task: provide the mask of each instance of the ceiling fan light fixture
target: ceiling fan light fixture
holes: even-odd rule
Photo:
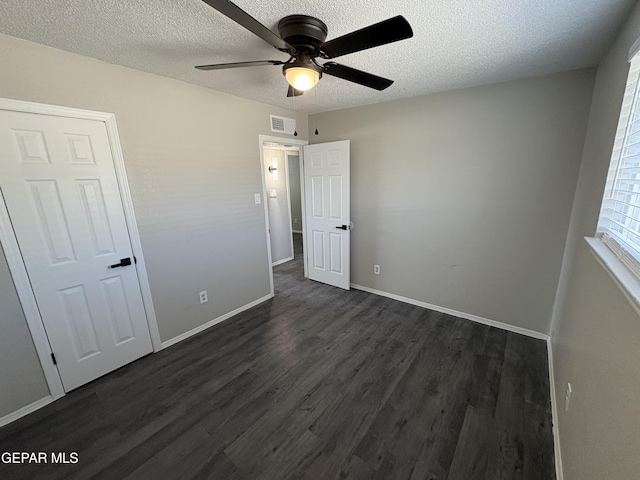
[[[284,74],[289,84],[295,89],[301,91],[306,91],[314,87],[318,82],[320,78],[320,72],[313,69],[301,66],[292,66],[285,69]]]
[[[288,54],[290,58],[285,62],[278,60],[269,60],[203,65],[195,67],[201,70],[212,70],[263,65],[283,65],[283,72],[289,84],[286,97],[295,97],[314,87],[324,74],[380,91],[389,87],[394,81],[353,68],[333,62],[318,64],[315,59],[331,59],[410,38],[414,35],[411,26],[403,16],[399,15],[327,41],[328,28],[322,20],[308,15],[290,15],[278,20],[278,35],[229,0],[202,0],[208,5],[280,51]]]

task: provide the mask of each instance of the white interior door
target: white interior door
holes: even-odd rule
[[[350,289],[350,141],[342,141],[304,146],[303,154],[305,187],[305,208],[307,257],[309,278],[345,289]]]
[[[152,351],[150,336],[118,185],[105,122],[0,110],[0,186],[47,335],[55,356],[64,389],[68,391],[122,366]]]

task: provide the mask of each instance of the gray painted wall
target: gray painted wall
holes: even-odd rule
[[[275,263],[293,257],[293,252],[291,236],[291,219],[289,211],[287,180],[287,167],[285,161],[285,152],[282,150],[276,150],[264,148],[264,165],[269,221],[272,262]],[[272,158],[277,158],[278,166],[278,179],[274,179],[272,174],[268,171],[268,167],[272,164]],[[270,197],[270,190],[276,190],[276,198]]]
[[[640,415],[640,318],[606,272],[594,259],[583,237],[592,236],[595,232],[629,66],[627,59],[630,47],[640,35],[640,9],[636,7],[614,44],[598,68],[586,140],[573,208],[569,234],[553,323],[554,336],[552,340],[556,394],[559,410],[560,443],[566,480],[633,479],[640,478],[640,429],[636,426]],[[567,381],[572,383],[573,393],[569,412],[563,411]]]
[[[307,116],[180,82],[109,64],[9,37],[0,34],[0,64],[11,67],[0,69],[0,95],[7,98],[115,113],[135,208],[162,340],[166,341],[268,294],[270,290],[263,205],[254,205],[254,194],[263,192],[259,165],[258,134],[270,134],[269,113],[296,118],[301,138],[306,138]],[[25,360],[4,365],[0,370],[0,385],[27,382],[23,396],[1,406],[1,411],[17,409],[42,397],[42,374],[36,362]],[[6,263],[0,258],[0,299],[16,299],[7,276]],[[17,342],[12,347],[33,358],[33,348],[29,339],[18,335],[9,339],[0,336],[1,342]],[[201,305],[197,297],[200,290],[208,290],[210,302]],[[12,321],[22,325],[24,319],[14,315]],[[0,352],[6,352],[2,343]]]
[[[320,136],[308,135],[316,143],[345,139],[351,139],[351,216],[356,228],[352,231],[351,268],[353,283],[450,309],[546,333],[549,328],[582,151],[595,73],[593,69],[588,69],[313,115],[309,117],[309,125],[318,126]],[[381,265],[381,275],[373,275],[373,264]]]
[[[48,396],[49,392],[18,297],[11,277],[3,250],[0,247],[0,382],[2,389],[0,396],[0,417]]]
[[[302,232],[302,206],[301,195],[300,172],[299,156],[288,154],[289,182],[291,202],[291,212],[292,230]]]

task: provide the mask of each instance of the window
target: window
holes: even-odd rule
[[[613,254],[636,278],[640,280],[640,81],[640,54],[636,53],[632,58],[625,91],[608,174],[597,230],[597,235]]]

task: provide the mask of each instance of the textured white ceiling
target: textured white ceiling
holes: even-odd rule
[[[314,113],[567,70],[596,65],[634,4],[636,0],[396,0],[383,2],[379,0],[235,0],[238,6],[275,31],[278,20],[286,15],[299,13],[318,17],[328,25],[330,39],[399,14],[405,16],[414,29],[414,38],[337,58],[337,62],[396,80],[387,90],[380,92],[325,75],[316,87],[301,98],[286,98],[287,84],[279,65],[205,72],[194,69],[194,65],[267,59],[286,60],[286,56],[199,0],[1,0],[0,5],[0,32],[9,35],[109,62],[215,89],[245,98],[309,113]]]

